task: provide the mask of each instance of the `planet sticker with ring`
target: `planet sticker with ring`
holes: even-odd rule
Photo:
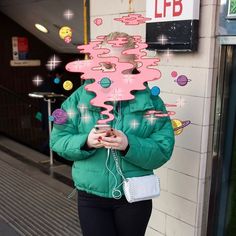
[[[177,119],[173,119],[171,120],[174,131],[175,136],[176,135],[180,135],[183,131],[183,127],[184,128],[190,124],[191,124],[191,121],[187,120],[186,121],[182,121]]]
[[[105,88],[109,88],[111,86],[112,82],[108,77],[104,77],[97,83],[99,83],[101,87]]]
[[[188,79],[188,77],[184,75],[179,75],[178,77],[178,73],[176,71],[172,71],[171,74],[172,77],[175,78],[177,77],[178,78],[173,81],[175,82],[180,86],[186,86],[188,83],[189,82],[192,80]]]

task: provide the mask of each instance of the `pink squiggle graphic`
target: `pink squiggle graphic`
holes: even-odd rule
[[[143,16],[140,14],[129,14],[126,16],[124,16],[120,18],[114,18],[114,20],[119,21],[125,24],[126,25],[137,25],[145,23],[147,21],[151,20],[151,18],[147,18]]]
[[[147,117],[153,116],[156,117],[163,117],[172,116],[176,114],[176,112],[172,111],[167,111],[167,113],[163,113],[162,111],[154,110],[149,110],[151,111],[147,111],[144,116]]]
[[[177,104],[165,104],[165,107],[177,107]]]
[[[103,48],[102,41],[105,36],[99,36],[96,41],[93,41],[86,45],[79,46],[78,48],[81,53],[89,53],[91,59],[84,61],[74,61],[67,64],[66,69],[72,72],[80,72],[84,73],[81,78],[86,80],[93,79],[93,83],[87,85],[84,89],[95,93],[96,97],[90,101],[93,106],[105,108],[105,111],[100,112],[109,118],[99,120],[98,123],[106,123],[114,119],[112,112],[113,106],[104,102],[111,102],[127,100],[131,100],[135,98],[130,92],[134,90],[143,90],[147,88],[144,86],[144,82],[160,79],[162,73],[156,68],[154,68],[160,60],[157,58],[146,58],[147,53],[143,50],[149,45],[141,41],[141,36],[135,36],[136,48],[123,50],[121,54],[127,55],[131,55],[135,54],[135,62],[137,62],[139,74],[123,74],[123,72],[134,67],[130,62],[120,62],[118,57],[108,55],[110,50],[107,48]],[[126,42],[125,38],[121,37],[107,42],[114,48],[121,48]],[[109,63],[115,65],[114,70],[105,71],[102,65],[104,63]]]

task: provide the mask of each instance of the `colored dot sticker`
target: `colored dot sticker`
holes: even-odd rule
[[[54,116],[50,116],[48,117],[49,121],[54,121]]]
[[[101,87],[106,88],[110,87],[111,85],[111,80],[107,77],[103,77],[105,78],[102,78],[100,82],[99,82],[101,86]]]
[[[70,81],[68,80],[63,83],[63,88],[68,91],[72,89],[73,87],[73,83]]]
[[[176,75],[178,75],[176,71],[172,71],[171,74],[171,76],[174,78],[178,76]]]
[[[156,86],[155,86],[151,88],[151,94],[154,96],[158,96],[160,93],[160,88]]]
[[[54,79],[54,83],[57,84],[61,83],[60,82],[60,78],[56,77]]]

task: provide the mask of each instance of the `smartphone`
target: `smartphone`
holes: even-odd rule
[[[110,133],[111,127],[109,124],[98,124],[94,126],[96,130],[98,130],[107,131],[106,135],[107,137],[111,136],[111,131]]]
[[[112,127],[108,124],[98,124],[94,126],[96,130],[110,130],[111,128]]]

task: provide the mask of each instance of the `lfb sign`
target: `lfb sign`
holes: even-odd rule
[[[192,20],[198,20],[199,16],[200,0],[146,0],[146,16],[152,19],[151,20],[147,22],[161,22],[171,21]]]

